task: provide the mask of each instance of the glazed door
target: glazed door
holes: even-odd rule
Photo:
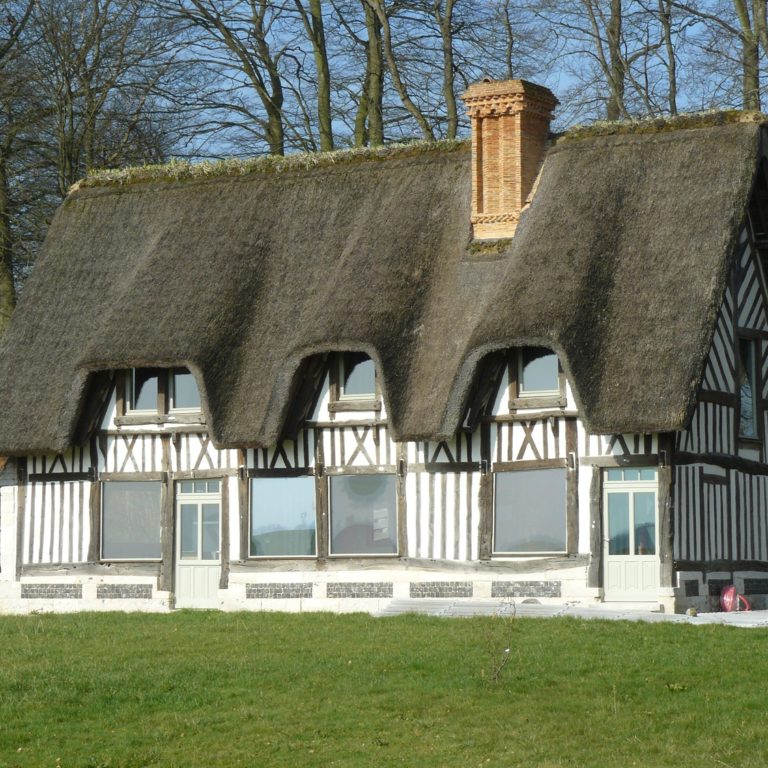
[[[606,601],[655,601],[658,597],[660,565],[658,549],[657,471],[653,468],[634,468],[630,469],[609,469],[604,472],[604,595]]]
[[[176,608],[218,608],[218,592],[221,568],[220,551],[220,527],[221,507],[218,480],[212,481],[183,481],[177,484],[176,525],[177,537],[176,568]]]

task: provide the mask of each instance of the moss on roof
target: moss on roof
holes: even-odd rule
[[[118,186],[152,182],[173,182],[223,177],[243,176],[255,173],[276,174],[293,171],[300,171],[365,161],[389,160],[395,158],[408,158],[433,153],[446,153],[468,148],[469,140],[443,140],[439,141],[420,141],[403,144],[387,144],[382,146],[346,149],[329,152],[315,152],[295,153],[284,156],[268,155],[249,158],[232,158],[194,163],[189,161],[174,159],[164,164],[138,166],[114,169],[99,169],[91,171],[88,176],[73,186],[70,192],[89,187]]]
[[[691,129],[714,127],[738,123],[768,123],[768,115],[760,112],[736,110],[710,110],[672,115],[648,117],[635,120],[597,121],[590,124],[578,124],[568,129],[558,136],[558,143],[610,135],[644,135]]]

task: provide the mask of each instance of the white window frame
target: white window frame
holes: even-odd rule
[[[377,383],[378,375],[375,362],[370,356],[363,352],[345,352],[339,354],[337,371],[338,377],[338,400],[347,402],[362,401],[376,401],[378,388]],[[344,387],[346,366],[345,364],[348,354],[366,354],[374,368],[374,372],[373,391],[365,393],[353,394],[346,393]]]
[[[168,413],[183,414],[196,414],[201,412],[202,408],[202,400],[196,378],[192,372],[182,367],[176,367],[167,369],[167,391],[168,395],[167,402],[167,407]],[[191,407],[175,407],[175,381],[176,371],[186,371],[192,377],[198,392],[198,405]]]
[[[560,380],[560,367],[558,355],[553,351],[549,352],[555,358],[557,370],[557,387],[553,389],[525,389],[523,384],[524,380],[523,376],[524,372],[524,355],[526,348],[520,348],[517,352],[517,366],[518,398],[540,398],[544,399],[559,398],[562,394],[562,386]]]

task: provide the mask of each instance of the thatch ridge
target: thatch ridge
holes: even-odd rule
[[[198,379],[214,442],[220,446],[270,445],[280,436],[295,378],[305,357],[332,351],[366,350],[379,365],[391,432],[396,439],[445,439],[456,432],[482,356],[493,350],[526,344],[547,345],[559,353],[588,427],[596,432],[673,430],[682,428],[692,407],[760,150],[758,124],[733,124],[684,131],[596,137],[557,144],[547,156],[534,200],[522,217],[515,238],[480,247],[470,239],[470,161],[466,143],[445,151],[331,164],[322,168],[80,189],[57,213],[39,260],[0,348],[0,451],[9,455],[64,450],[73,440],[85,395],[98,371],[142,365],[188,365]]]
[[[470,145],[466,139],[446,140],[435,141],[418,141],[407,143],[393,143],[370,147],[347,148],[326,152],[298,152],[283,156],[267,155],[244,158],[227,158],[218,160],[195,162],[175,158],[166,163],[110,169],[94,169],[85,178],[73,185],[72,192],[82,188],[126,185],[159,182],[178,182],[226,177],[246,176],[255,173],[278,174],[295,171],[305,171],[343,164],[408,158],[435,153],[442,154],[448,152],[465,150]]]

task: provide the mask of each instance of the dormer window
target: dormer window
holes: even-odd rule
[[[331,398],[329,406],[330,412],[343,411],[381,411],[381,403],[375,361],[363,352],[344,352],[333,356],[330,366]]]
[[[201,406],[199,391],[193,375],[187,368],[177,368],[170,371],[169,380],[169,409],[173,411],[199,411]]]
[[[125,412],[157,413],[158,409],[159,381],[161,370],[148,368],[133,368],[128,371],[125,381]]]
[[[339,379],[340,383],[339,400],[352,399],[373,399],[376,394],[376,381],[374,361],[364,353],[348,352],[339,356]]]
[[[117,386],[118,400],[116,417],[118,421],[127,419],[129,423],[160,423],[166,421],[190,420],[196,423],[200,421],[201,401],[196,381],[192,373],[186,368],[133,368],[118,372]]]
[[[509,366],[510,376],[510,405],[513,409],[529,407],[561,407],[565,405],[565,381],[557,356],[552,350],[542,347],[525,347],[513,351]]]
[[[521,396],[539,396],[560,395],[558,358],[556,354],[544,348],[532,347],[520,350],[519,361],[519,381],[520,387],[519,391]]]

